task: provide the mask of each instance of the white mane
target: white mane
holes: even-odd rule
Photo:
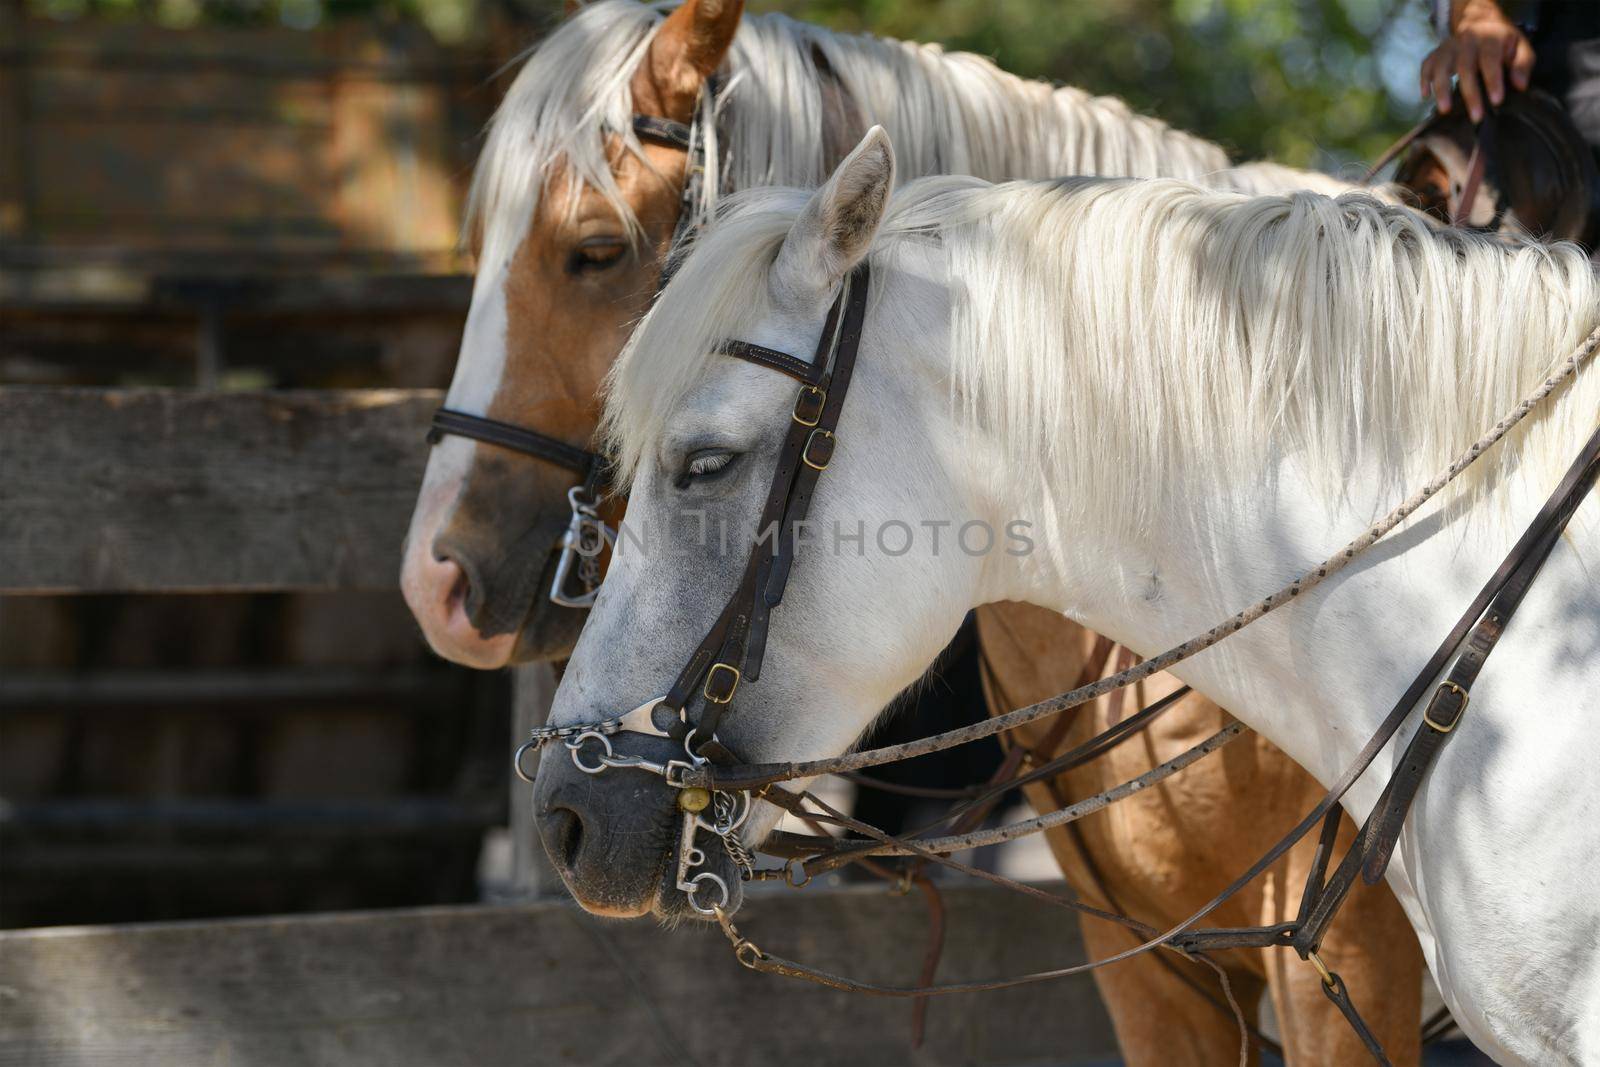
[[[1507,241],[1432,227],[1418,214],[1354,193],[1334,199],[1306,192],[1249,198],[1177,182],[1077,179],[992,186],[970,179],[932,178],[896,193],[873,254],[891,270],[896,243],[938,235],[954,299],[951,329],[952,403],[1007,449],[1010,469],[1038,480],[1024,489],[1048,511],[1057,500],[1089,508],[1113,499],[1133,524],[1156,514],[1169,475],[1202,462],[1224,474],[1257,471],[1268,449],[1303,451],[1309,468],[1335,478],[1364,458],[1403,478],[1432,473],[1494,423],[1582,339],[1600,313],[1600,286],[1578,247]],[[749,197],[711,230],[639,329],[615,369],[604,428],[628,473],[684,395],[711,367],[715,340],[740,334],[764,310],[771,260],[806,197],[792,190]],[[1593,372],[1572,386],[1578,392],[1541,412],[1496,461],[1566,464],[1566,451],[1594,426],[1600,395]],[[875,301],[868,315],[879,338],[896,330],[893,305]]]
[[[713,168],[719,155],[717,125],[732,147],[723,175],[709,174],[701,214],[711,217],[717,188],[739,190],[769,185],[816,186],[836,161],[824,158],[823,82],[834,78],[862,116],[887,128],[896,146],[900,174],[906,179],[935,174],[971,174],[992,180],[1083,174],[1177,177],[1256,192],[1295,187],[1337,191],[1348,186],[1324,175],[1257,163],[1231,171],[1222,148],[1133,111],[1120,100],[1014,77],[982,57],[928,45],[841,34],[774,14],[745,16],[722,72],[718,123],[701,122]],[[469,223],[483,226],[483,260],[496,263],[510,254],[525,234],[542,192],[558,173],[575,187],[585,183],[604,194],[630,229],[636,225],[607,164],[605,146],[608,136],[636,154],[641,149],[631,127],[630,81],[655,30],[673,4],[644,5],[633,0],[607,0],[584,7],[532,51],[493,120],[469,199]],[[818,55],[830,73],[819,72]]]

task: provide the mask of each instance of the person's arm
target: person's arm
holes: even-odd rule
[[[1449,112],[1451,104],[1450,78],[1455,75],[1472,121],[1482,121],[1486,99],[1497,106],[1505,96],[1505,72],[1509,67],[1512,83],[1519,89],[1527,89],[1536,56],[1526,37],[1505,15],[1494,0],[1450,0],[1449,35],[1424,59],[1421,69],[1421,91],[1424,97],[1432,95],[1441,114]]]

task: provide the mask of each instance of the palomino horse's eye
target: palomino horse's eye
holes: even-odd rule
[[[678,488],[686,488],[693,480],[705,480],[713,478],[725,472],[730,466],[735,457],[734,453],[728,451],[712,449],[705,449],[690,454],[684,468],[675,480],[674,485]]]
[[[577,275],[606,270],[621,261],[627,249],[626,243],[616,238],[605,237],[601,238],[590,238],[579,244],[569,256],[566,267],[568,274]]]

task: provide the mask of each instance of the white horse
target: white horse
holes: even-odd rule
[[[552,723],[595,722],[663,694],[737,582],[748,541],[723,551],[716,536],[665,548],[654,534],[689,512],[703,528],[749,529],[766,491],[793,400],[793,382],[715,351],[733,337],[807,357],[844,275],[870,258],[874,288],[837,448],[810,511],[814,529],[773,623],[760,682],[743,686],[718,733],[747,762],[831,757],[858,743],[888,699],[920,675],[972,606],[1011,598],[1048,606],[1137,650],[1158,651],[1228,616],[1339,546],[1490,425],[1584,335],[1600,310],[1600,287],[1580,252],[1442,231],[1367,196],[1299,193],[1250,199],[1170,181],[1073,180],[993,186],[970,179],[926,179],[894,195],[891,144],[875,129],[819,191],[750,194],[704,237],[632,340],[615,373],[605,424],[631,489],[629,522],[643,533],[618,554],[557,695]],[[1600,741],[1593,696],[1600,687],[1600,552],[1591,500],[1545,567],[1418,798],[1388,873],[1456,1019],[1477,1044],[1505,1063],[1600,1064]],[[1595,426],[1600,384],[1585,370],[1459,489],[1323,586],[1176,671],[1329,783],[1345,768]],[[568,880],[592,908],[663,884],[676,843],[665,822],[673,791],[636,773],[583,778],[563,760],[543,760],[538,795],[576,810],[579,831],[612,841],[610,865]],[[1388,752],[1343,801],[1358,821],[1370,810],[1395,760]],[[947,522],[942,551],[900,535]],[[954,538],[961,529],[1001,531],[988,552]],[[775,816],[761,811],[746,834],[758,841]],[[1032,552],[1004,536],[1022,528]]]

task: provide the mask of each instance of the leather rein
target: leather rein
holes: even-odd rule
[[[556,546],[559,555],[548,598],[562,607],[587,608],[593,605],[601,580],[600,557],[607,544],[615,541],[615,533],[597,513],[607,461],[604,456],[539,431],[441,406],[434,414],[426,438],[431,447],[450,434],[490,444],[572,471],[581,480],[568,491],[570,522]],[[635,115],[632,120],[633,132],[639,138],[682,148],[688,156],[680,198],[680,210],[657,291],[664,287],[683,249],[703,224],[700,209],[706,171],[706,139],[696,126],[657,116]],[[708,79],[704,91],[707,113],[714,115],[717,78]]]
[[[951,853],[1062,826],[1154,784],[1237,738],[1245,728],[1236,722],[1140,777],[1054,812],[1010,826],[932,838],[926,830],[896,838],[849,817],[807,791],[790,791],[779,783],[829,773],[848,773],[996,735],[1120,689],[1193,656],[1327,580],[1442,490],[1573,374],[1600,342],[1600,326],[1518,406],[1434,478],[1336,554],[1285,587],[1197,637],[1108,677],[1021,710],[905,744],[801,763],[742,765],[715,735],[742,681],[758,681],[771,613],[780,603],[794,562],[796,528],[805,518],[819,477],[833,456],[838,422],[855,363],[864,321],[870,274],[864,263],[846,280],[829,310],[812,362],[743,341],[726,341],[719,352],[795,378],[800,384],[750,557],[735,591],[664,697],[602,722],[538,727],[514,755],[514,769],[525,781],[524,755],[560,740],[577,768],[592,775],[629,767],[657,774],[676,790],[681,817],[677,884],[694,910],[717,919],[743,966],[844,990],[894,997],[921,997],[1006,988],[1079,974],[1162,947],[1215,968],[1237,1016],[1239,1012],[1211,950],[1245,947],[1289,947],[1318,970],[1322,986],[1380,1065],[1389,1062],[1339,978],[1317,954],[1325,933],[1358,878],[1370,884],[1382,878],[1417,791],[1468,706],[1473,683],[1569,521],[1600,474],[1600,429],[1591,436],[1552,495],[1351,764],[1310,812],[1261,858],[1192,916],[1167,931],[953,861]],[[1087,963],[994,981],[900,987],[860,981],[777,956],[738,932],[726,910],[732,894],[696,846],[701,831],[718,838],[746,880],[779,878],[797,888],[821,872],[872,856],[908,855],[974,875],[1048,902],[1124,924],[1144,938],[1135,948]],[[1319,843],[1294,921],[1240,929],[1195,927],[1320,825]],[[1381,752],[1432,687],[1434,692],[1397,768],[1346,854],[1328,874],[1342,809],[1338,802]],[[958,805],[942,822],[960,820],[1020,784],[1048,779],[1132,736],[1177,702],[1180,691],[1143,710],[1058,758],[1046,759]],[[760,850],[787,859],[781,868],[757,870],[738,833],[758,798],[775,804],[810,823],[839,826],[855,837],[772,834]],[[622,733],[672,738],[686,757],[661,763],[617,752],[611,740]],[[702,712],[692,720],[688,710],[698,697]]]

